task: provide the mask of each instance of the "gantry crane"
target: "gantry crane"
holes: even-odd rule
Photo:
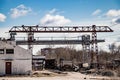
[[[92,35],[90,43],[91,45],[91,62],[93,62],[93,52],[97,53],[96,54],[96,58],[95,61],[98,62],[99,62],[98,59],[98,47],[97,43],[98,43],[97,37],[97,33],[108,32],[113,32],[113,31],[110,27],[106,26],[98,26],[94,25],[90,26],[38,26],[40,25],[32,26],[27,26],[21,25],[23,26],[14,26],[9,30],[10,36],[10,40],[15,40],[15,37],[16,33],[26,33],[28,34],[28,38],[27,43],[29,44],[27,44],[29,47],[29,49],[32,48],[33,43],[37,42],[36,40],[35,42],[34,35],[36,33],[91,33],[91,37]],[[82,44],[85,45],[86,43],[84,44],[85,41],[83,41]],[[24,40],[23,43],[25,42]]]

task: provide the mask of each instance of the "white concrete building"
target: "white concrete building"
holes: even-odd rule
[[[32,53],[31,55],[30,51],[20,47],[21,46],[17,46],[15,42],[11,41],[13,42],[9,41],[0,41],[0,75],[13,74],[29,74],[32,70]]]

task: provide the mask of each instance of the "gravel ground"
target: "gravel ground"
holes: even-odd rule
[[[64,76],[65,75],[59,76],[60,75],[49,77],[51,76],[47,77],[0,77],[0,80],[120,80],[120,78],[113,79],[113,78],[110,79],[109,77],[95,76],[82,74],[78,72],[67,72],[68,74]],[[45,72],[47,72],[46,70]]]

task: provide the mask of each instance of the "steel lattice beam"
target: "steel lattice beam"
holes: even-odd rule
[[[73,32],[75,33],[80,32],[113,32],[113,30],[107,26],[95,26],[95,29],[93,29],[93,26],[37,26],[39,25],[35,26],[27,26],[21,25],[23,26],[15,26],[10,29],[9,32],[13,32],[26,33],[30,32],[37,33],[41,33],[54,32],[52,33],[58,32],[56,33],[70,32],[70,33]]]
[[[39,40],[30,42],[31,44],[32,45],[46,45],[53,44],[56,45],[54,44],[58,45],[71,44],[82,44],[82,40]],[[17,40],[16,43],[18,45],[29,45],[29,42],[25,40]],[[97,40],[97,43],[104,42],[106,41],[104,40]],[[92,42],[93,41],[90,41],[90,45]]]

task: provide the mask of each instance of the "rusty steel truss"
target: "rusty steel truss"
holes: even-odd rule
[[[74,32],[76,32],[74,33],[79,32],[113,32],[113,30],[107,26],[94,26],[96,25],[90,26],[37,26],[39,25],[35,26],[27,26],[21,25],[23,26],[14,26],[8,31],[11,32],[19,32],[26,33],[30,32],[37,33],[43,33],[52,32],[52,33],[56,32],[61,33],[65,32],[66,33],[71,32],[69,33]]]
[[[92,36],[91,39],[91,62],[93,62],[94,58],[93,60],[94,56],[93,58],[93,52],[97,53],[96,54],[96,58],[95,61],[98,62],[99,62],[98,59],[98,52],[97,37],[97,33],[100,32],[100,33],[103,32],[113,32],[113,31],[110,27],[106,26],[98,26],[94,25],[90,26],[37,26],[39,25],[33,26],[27,26],[21,25],[23,26],[13,26],[9,31],[11,38],[9,39],[14,40],[15,40],[15,37],[13,37],[17,34],[15,33],[27,33],[28,35],[28,42],[29,48],[32,48],[32,44],[34,40],[34,33],[92,33],[91,36]]]

